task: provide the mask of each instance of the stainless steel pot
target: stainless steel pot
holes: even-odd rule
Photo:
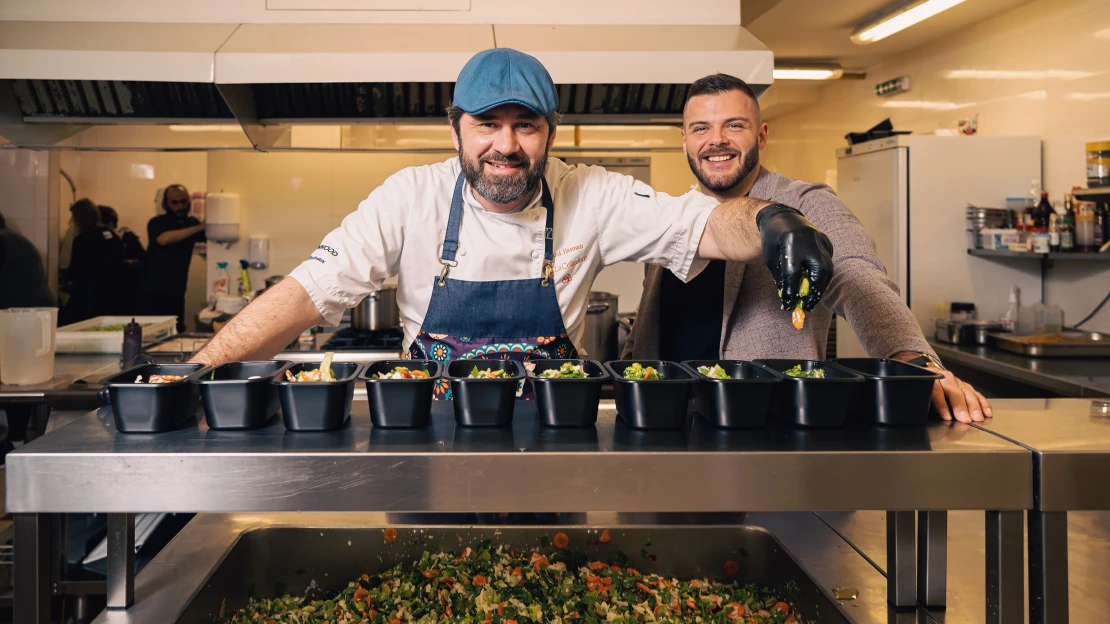
[[[612,293],[592,291],[589,295],[589,301],[586,320],[586,328],[583,342],[583,346],[590,359],[601,361],[615,360],[619,356],[617,342],[617,320],[618,296]]]
[[[376,330],[397,327],[400,323],[399,309],[397,303],[396,287],[382,287],[381,289],[368,295],[357,305],[352,309],[351,322],[353,328],[364,330]]]

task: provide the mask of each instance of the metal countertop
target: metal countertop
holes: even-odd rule
[[[937,352],[942,361],[956,363],[1002,377],[1069,396],[1084,397],[1110,397],[1110,358],[1032,358],[1003,351],[988,346],[960,346],[941,343],[930,340],[930,344]]]
[[[784,428],[722,432],[693,417],[680,431],[636,431],[617,421],[612,401],[603,401],[596,428],[574,430],[541,428],[532,403],[519,403],[513,427],[497,430],[456,428],[450,403],[434,403],[432,427],[422,430],[384,430],[370,427],[367,402],[356,400],[350,424],[338,433],[289,433],[278,421],[258,431],[210,431],[202,420],[177,431],[151,435],[116,433],[109,408],[90,413],[8,455],[8,512],[165,512],[338,511],[476,512],[618,511],[625,512],[978,509],[1017,510],[1032,507],[1030,451],[970,425],[938,422],[922,428],[856,427],[825,431]],[[968,475],[987,475],[990,479],[968,479]]]
[[[70,354],[60,353],[55,356],[54,377],[43,384],[23,385],[0,384],[0,402],[12,400],[36,400],[44,398],[47,394],[65,391],[76,382],[83,380],[95,382],[111,373],[119,370],[120,355],[116,354]]]
[[[973,426],[1033,450],[1034,492],[1036,507],[1045,511],[1088,510],[1110,510],[1110,430],[1110,418],[1092,416],[1092,399],[1045,399],[1041,400],[999,400],[994,403],[996,414],[1005,414]]]

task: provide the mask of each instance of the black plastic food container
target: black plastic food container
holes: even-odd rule
[[[521,366],[513,360],[498,360],[475,359],[471,360],[455,360],[448,364],[446,377],[450,381],[455,418],[458,425],[465,427],[497,427],[510,425],[513,418],[517,388],[524,376]],[[479,370],[506,370],[511,377],[497,379],[472,379],[467,377],[476,366]]]
[[[845,358],[832,361],[864,377],[865,381],[858,387],[851,412],[851,420],[886,425],[923,425],[927,423],[934,382],[944,377],[927,369],[903,362],[889,359]]]
[[[797,378],[785,375],[776,388],[772,410],[782,421],[801,427],[836,427],[844,424],[858,384],[864,382],[862,377],[833,363],[808,360],[773,359],[756,361],[781,374],[799,364],[807,373],[819,368],[825,370],[826,379]]]
[[[601,391],[602,387],[609,376],[600,363],[590,360],[534,360],[535,366],[529,377],[534,386],[540,420],[545,427],[592,427],[596,422]],[[538,376],[545,371],[558,368],[568,362],[575,365],[582,365],[584,373],[589,377],[576,379],[545,379]]]
[[[441,378],[441,367],[438,361],[431,360],[388,360],[373,363],[367,366],[359,376],[359,380],[365,383],[373,427],[388,428],[421,428],[429,426],[431,404],[436,381]],[[425,379],[382,379],[378,377],[379,373],[389,373],[398,367],[426,371],[430,376]]]
[[[332,362],[331,369],[337,381],[331,382],[288,382],[284,372],[295,374],[301,371],[318,369],[321,363],[296,363],[273,377],[272,383],[277,385],[285,427],[291,431],[334,431],[342,428],[350,413],[356,376],[361,366],[357,363],[347,362]]]
[[[784,375],[760,364],[737,360],[691,360],[682,363],[698,376],[694,389],[697,411],[709,422],[717,427],[733,429],[762,427],[766,424],[771,408],[774,391]],[[697,371],[700,366],[711,367],[718,365],[732,378],[725,380],[708,377]]]
[[[161,364],[143,364],[105,378],[100,383],[107,387],[108,400],[111,405],[116,429],[123,433],[159,433],[176,429],[195,415],[199,404],[198,387],[190,382],[195,377],[208,372],[209,368],[202,364],[186,363],[165,363]],[[181,381],[151,384],[146,382],[152,374],[185,376]],[[136,378],[141,375],[144,383],[136,383]]]
[[[614,388],[614,397],[619,417],[631,427],[639,429],[677,429],[683,427],[686,419],[691,389],[697,379],[694,373],[677,362],[649,360],[637,360],[644,367],[652,367],[662,375],[663,379],[651,381],[628,380],[623,375],[623,370],[635,361],[606,361],[605,366],[611,375]]]
[[[210,429],[252,429],[261,427],[277,414],[280,408],[277,389],[270,381],[276,373],[291,365],[289,361],[266,360],[262,361],[232,362],[217,367],[193,379],[193,383],[198,385],[207,423]]]

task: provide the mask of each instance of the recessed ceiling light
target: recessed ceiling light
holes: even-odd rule
[[[940,13],[963,2],[965,0],[922,0],[901,7],[857,29],[851,36],[851,40],[857,44],[864,45],[881,40]]]

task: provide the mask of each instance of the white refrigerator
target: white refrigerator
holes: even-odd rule
[[[1029,303],[1040,294],[1039,263],[1035,260],[999,260],[968,256],[966,205],[1005,208],[1005,198],[1028,196],[1031,180],[1042,180],[1040,137],[936,136],[903,135],[854,145],[837,150],[837,193],[862,223],[874,241],[879,258],[913,312],[927,337],[932,337],[938,304],[955,301],[975,302],[980,318],[997,318],[1005,309],[1010,286],[1016,283],[1026,295],[1022,302]],[[837,317],[837,357],[867,357],[863,347],[845,319]]]

